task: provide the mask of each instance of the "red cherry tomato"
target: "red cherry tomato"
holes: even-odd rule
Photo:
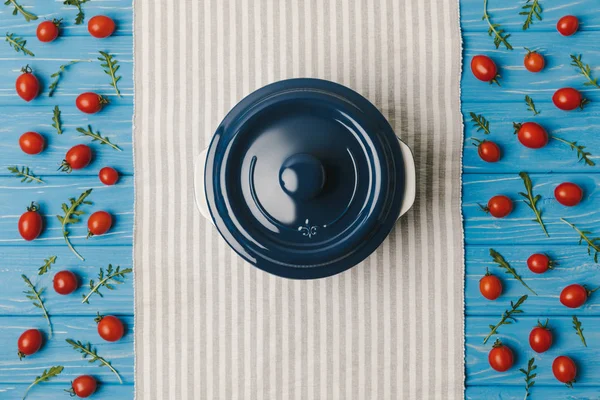
[[[502,195],[498,195],[491,198],[488,202],[486,207],[480,206],[484,212],[489,213],[496,218],[501,218],[505,217],[510,214],[513,208],[513,204],[511,200],[506,196]]]
[[[102,15],[98,15],[91,18],[88,22],[88,30],[91,35],[97,38],[105,38],[109,36],[113,33],[115,29],[115,25],[114,21],[110,18]]]
[[[553,373],[556,379],[561,382],[566,384],[571,388],[577,374],[577,369],[575,364],[573,360],[566,356],[559,356],[553,361],[552,368]]]
[[[109,103],[108,99],[102,96],[92,92],[86,92],[79,95],[76,99],[76,105],[79,110],[85,113],[89,114],[93,114],[98,112],[102,109],[104,105]]]
[[[16,91],[19,96],[23,99],[28,102],[36,98],[39,92],[40,85],[38,80],[32,72],[31,68],[28,65],[21,69],[22,74],[17,78],[16,83]]]
[[[471,69],[474,76],[481,81],[493,83],[497,83],[498,73],[497,67],[492,59],[487,56],[483,55],[477,55],[472,58],[471,64]]]
[[[67,295],[73,292],[77,289],[78,285],[78,280],[75,274],[68,270],[64,270],[55,274],[53,282],[53,287],[57,293],[63,295]]]
[[[577,32],[579,26],[579,22],[577,17],[571,15],[567,15],[559,19],[557,25],[557,29],[560,34],[564,36],[570,36]]]
[[[485,276],[480,280],[479,284],[480,292],[486,299],[490,300],[494,300],[498,298],[502,293],[503,288],[501,282],[499,278],[490,274],[488,270]]]
[[[561,204],[565,206],[575,206],[580,203],[583,197],[583,192],[581,188],[577,185],[573,183],[569,182],[565,182],[558,185],[555,189],[554,194],[557,201]]]
[[[124,326],[120,319],[114,316],[99,316],[95,319],[98,324],[97,329],[100,336],[105,340],[111,342],[115,342],[119,340],[123,337],[124,333]]]
[[[491,141],[483,140],[478,145],[478,154],[482,160],[492,163],[492,162],[496,162],[500,160],[501,154],[500,150],[497,144]]]
[[[18,228],[19,232],[23,239],[30,241],[34,240],[36,238],[41,234],[43,226],[43,222],[42,217],[39,213],[39,208],[33,201],[29,207],[28,206],[26,212],[22,214],[18,222]]]
[[[528,122],[521,124],[515,124],[514,126],[517,132],[518,139],[523,146],[534,149],[538,149],[544,147],[548,143],[549,137],[547,133],[543,127],[536,123],[532,122]]]
[[[112,224],[112,218],[110,214],[105,211],[97,211],[90,216],[88,220],[88,238],[95,235],[101,235],[106,233],[111,228]]]
[[[82,375],[73,380],[72,385],[72,389],[70,392],[75,394],[80,398],[86,398],[90,396],[95,392],[97,388],[97,384],[96,380],[92,376],[86,375]]]
[[[533,272],[537,274],[545,273],[548,269],[553,269],[553,263],[546,254],[537,253],[530,256],[527,261],[528,268]]]
[[[565,111],[569,111],[579,108],[583,109],[586,101],[578,90],[571,88],[562,88],[557,90],[554,94],[552,99],[555,106],[560,109]]]
[[[68,150],[66,154],[65,158],[61,164],[59,169],[64,172],[70,173],[74,169],[81,169],[87,166],[91,162],[92,154],[91,148],[84,144],[80,144],[75,146]]]
[[[563,289],[560,295],[560,302],[565,306],[571,308],[576,308],[580,307],[584,305],[590,295],[597,290],[600,289],[600,287],[593,290],[588,290],[585,286],[577,284],[573,284],[568,286]]]
[[[45,140],[43,136],[36,132],[25,132],[19,139],[19,143],[21,150],[27,154],[33,155],[38,154],[42,152],[45,146]]]
[[[33,354],[37,352],[41,347],[43,340],[42,335],[40,331],[36,329],[30,329],[22,333],[18,340],[18,355],[20,359]]]
[[[548,350],[552,346],[553,340],[553,335],[551,331],[547,328],[548,319],[545,324],[541,324],[538,320],[538,324],[530,333],[529,338],[529,342],[530,346],[534,351],[538,353],[542,353]]]
[[[544,68],[545,64],[545,60],[543,56],[538,52],[527,49],[528,53],[524,56],[524,65],[527,70],[535,73],[540,72]]]
[[[500,340],[496,340],[491,351],[489,353],[488,357],[488,361],[491,367],[495,370],[499,372],[503,372],[509,370],[513,365],[514,359],[512,350],[501,342]]]
[[[39,24],[37,28],[36,34],[38,39],[42,42],[51,42],[57,38],[59,33],[59,27],[62,20],[55,19],[51,21],[44,21]]]
[[[119,178],[119,174],[118,173],[114,168],[108,167],[103,167],[99,172],[99,178],[102,183],[106,185],[113,185],[117,182]]]

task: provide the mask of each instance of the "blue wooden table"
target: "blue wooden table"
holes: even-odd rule
[[[9,32],[27,40],[26,47],[36,55],[31,57],[15,52],[5,41],[0,46],[0,196],[0,399],[20,399],[25,389],[44,369],[57,364],[66,367],[59,376],[32,389],[27,399],[48,399],[69,398],[64,391],[75,377],[84,374],[94,375],[101,385],[93,399],[133,399],[134,361],[133,278],[131,274],[113,291],[103,290],[104,297],[93,296],[88,304],[81,304],[81,296],[88,289],[87,282],[110,264],[132,268],[133,202],[132,119],[133,113],[132,0],[94,0],[82,5],[86,19],[83,25],[74,25],[76,8],[59,1],[18,0],[20,4],[40,18],[27,23],[21,15],[12,16],[12,7],[0,4],[0,25],[3,34]],[[55,215],[61,214],[61,204],[91,188],[90,205],[81,208],[87,212],[82,222],[69,228],[73,244],[86,260],[81,262],[65,245],[60,225]],[[32,242],[22,241],[17,229],[18,218],[32,200],[39,203],[45,224],[43,234]],[[56,171],[68,148],[81,142],[93,148],[94,158],[89,167],[69,175]],[[94,318],[97,312],[121,316],[126,326],[126,335],[117,343],[105,342],[97,333]],[[15,80],[24,64],[29,64],[40,81],[44,92],[28,104],[15,95]],[[22,331],[35,327],[45,332],[46,340],[40,352],[19,362],[17,355],[17,340]],[[41,313],[22,293],[26,288],[20,274],[25,274],[39,287],[47,287],[43,297],[54,327],[54,336],[48,340],[46,322]],[[64,341],[68,338],[92,343],[100,355],[111,361],[124,380],[122,385],[109,369],[88,362]],[[74,105],[77,94],[92,90],[109,98],[111,103],[98,114],[89,116],[80,112]],[[114,226],[108,234],[86,240],[87,218],[95,210],[106,210],[114,216]],[[51,287],[54,273],[67,268],[77,274],[82,285],[73,295],[59,296]],[[87,31],[87,20],[95,15],[107,15],[115,20],[118,28],[112,37],[100,40],[91,37]],[[98,51],[107,51],[119,61],[121,99],[117,96],[98,60]],[[18,137],[26,131],[37,131],[46,138],[47,147],[41,155],[29,156],[20,151]],[[44,19],[63,18],[61,36],[52,43],[40,43],[35,36],[37,25]],[[90,124],[124,151],[119,152],[81,135],[75,129]],[[22,183],[6,170],[14,165],[30,167],[45,183]],[[53,97],[48,97],[49,76],[71,60],[90,60],[70,66],[63,74]],[[105,166],[112,166],[120,172],[121,177],[116,186],[104,186],[98,179],[98,171]],[[64,134],[58,135],[52,125],[53,107],[60,106]],[[38,277],[37,272],[47,256],[58,256],[49,273]]]
[[[543,149],[533,150],[523,147],[513,133],[513,122],[537,121],[551,133],[586,146],[600,165],[600,89],[584,86],[585,80],[570,63],[570,54],[582,54],[584,62],[593,66],[593,75],[600,77],[600,3],[596,0],[541,0],[543,21],[536,21],[526,32],[521,29],[526,16],[518,15],[526,0],[511,1],[489,0],[488,11],[493,22],[500,24],[511,35],[509,40],[515,50],[496,49],[483,19],[483,0],[461,0],[461,24],[463,32],[464,62],[462,81],[462,108],[465,125],[465,141],[463,163],[463,209],[466,247],[466,397],[470,399],[522,399],[525,395],[524,373],[519,372],[533,356],[538,367],[531,399],[600,399],[600,296],[594,294],[584,307],[572,311],[559,303],[559,292],[570,283],[579,283],[594,287],[600,285],[600,266],[586,253],[586,246],[578,244],[578,236],[572,228],[560,221],[561,217],[600,236],[600,166],[592,167],[577,162],[576,152],[553,140]],[[592,101],[583,111],[564,112],[554,107],[551,100],[553,92],[560,87],[575,87]],[[524,191],[523,181],[517,174],[522,171],[530,173],[535,193],[543,196],[539,203],[550,237],[545,236],[518,192]],[[470,71],[471,58],[477,54],[487,54],[500,68],[500,87],[477,81]],[[514,367],[505,373],[494,372],[488,364],[487,356],[496,337],[512,348],[516,358]],[[548,352],[538,355],[528,345],[528,335],[539,319],[548,319],[556,341]],[[559,355],[569,355],[578,365],[578,375],[573,390],[555,380],[551,370],[552,361]],[[483,345],[483,339],[510,304],[524,294],[530,295],[522,307],[524,312],[514,324],[500,327],[499,334]],[[584,199],[578,207],[568,208],[556,203],[553,189],[564,180],[576,183],[585,191]],[[505,219],[496,219],[483,213],[478,207],[496,194],[507,194],[515,203],[514,211]],[[479,294],[479,281],[487,269],[502,279],[505,291],[497,301],[488,301]],[[485,163],[477,156],[477,148],[471,144],[471,137],[493,140],[501,147],[503,155],[498,163]],[[530,254],[544,252],[560,264],[555,269],[541,275],[532,274],[525,263]],[[534,295],[494,264],[489,254],[490,247],[499,252],[538,294]],[[538,49],[546,58],[546,68],[539,74],[529,73],[523,66],[524,47]],[[568,14],[579,16],[581,24],[579,32],[571,37],[561,37],[556,30],[557,19]],[[490,123],[491,135],[475,132],[469,112],[484,115]],[[582,322],[588,347],[584,347],[572,326],[573,314]],[[524,95],[529,95],[542,113],[534,117],[525,104]]]

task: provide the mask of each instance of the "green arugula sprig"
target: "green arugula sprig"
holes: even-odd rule
[[[27,22],[29,22],[33,20],[37,20],[38,18],[36,15],[30,12],[25,10],[17,1],[18,0],[6,0],[4,3],[5,5],[10,6],[12,5],[14,8],[12,14],[14,15],[18,15],[16,14],[21,13]]]
[[[542,21],[542,8],[539,3],[539,0],[526,0],[526,4],[521,8],[525,11],[520,12],[519,15],[525,15],[527,16],[522,28],[524,30],[526,30],[532,25],[534,16],[538,21]]]
[[[102,62],[101,66],[103,67],[105,73],[110,76],[111,80],[110,84],[115,90],[116,94],[120,97],[122,97],[120,91],[118,87],[118,83],[121,78],[122,77],[117,75],[117,71],[119,70],[120,66],[114,56],[104,51],[99,51],[101,57],[98,57],[98,60]]]
[[[600,89],[600,85],[598,82],[598,78],[593,78],[592,76],[591,67],[587,64],[582,63],[582,55],[570,55],[572,61],[571,65],[579,69],[579,73],[585,77],[588,81],[583,84],[589,86],[594,86]]]
[[[525,102],[527,105],[528,106],[528,110],[533,112],[534,116],[535,116],[541,113],[537,110],[535,106],[535,104],[533,100],[530,96],[526,95],[525,98]]]
[[[591,238],[587,235],[591,235],[591,231],[585,230],[581,230],[571,223],[560,217],[560,220],[574,229],[580,236],[578,244],[581,245],[584,240],[587,244],[587,251],[590,256],[594,253],[593,258],[595,263],[598,263],[598,256],[600,252],[600,237]]]
[[[66,71],[66,68],[77,63],[85,61],[88,62],[92,62],[89,60],[73,60],[68,63],[60,66],[59,65],[59,70],[51,75],[51,78],[55,78],[54,79],[49,86],[49,90],[48,95],[50,98],[54,94],[62,73]]]
[[[578,162],[584,161],[585,164],[589,166],[595,166],[595,162],[590,159],[591,153],[586,151],[585,150],[586,146],[580,145],[577,144],[577,141],[571,142],[564,139],[555,135],[553,135],[550,137],[560,142],[569,146],[573,150],[577,150]]]
[[[98,141],[102,144],[108,145],[114,149],[119,151],[123,151],[120,147],[115,144],[111,143],[108,137],[102,137],[99,131],[98,130],[95,134],[93,131],[91,125],[88,125],[88,129],[86,130],[80,127],[76,130],[85,136],[91,137],[93,140],[91,141]]]
[[[61,207],[64,213],[64,216],[58,215],[56,216],[61,224],[63,236],[68,247],[82,262],[84,259],[73,247],[69,239],[69,231],[66,229],[68,225],[77,223],[81,221],[80,216],[86,213],[77,208],[83,205],[90,205],[93,203],[85,199],[92,193],[92,189],[88,189],[80,195],[77,199],[73,198],[69,198],[69,205],[63,203]]]
[[[66,342],[72,346],[76,350],[83,355],[84,360],[88,358],[89,363],[93,363],[97,361],[100,363],[99,367],[105,366],[109,368],[117,377],[120,383],[123,383],[121,377],[117,371],[111,364],[111,362],[102,357],[97,354],[97,350],[92,347],[91,343],[84,344],[80,340],[75,341],[71,339],[66,339]]]
[[[36,288],[25,274],[20,275],[29,289],[29,290],[23,292],[28,299],[32,300],[34,306],[41,309],[49,327],[49,337],[52,338],[53,331],[51,321],[43,300],[41,296],[44,294],[45,288],[37,290]],[[21,358],[24,356],[20,353],[19,356]]]
[[[532,387],[533,387],[535,383],[534,378],[538,375],[532,372],[536,370],[537,366],[534,364],[535,360],[533,357],[528,362],[527,370],[522,368],[518,370],[525,375],[524,379],[526,384],[525,387],[526,392],[524,399],[527,399],[530,395],[530,391]]]
[[[487,4],[488,0],[484,0],[484,14],[482,20],[486,21],[489,27],[488,31],[488,35],[493,38],[494,44],[497,50],[501,44],[505,46],[507,50],[513,50],[512,45],[508,42],[508,38],[512,35],[504,33],[506,32],[501,28],[500,24],[492,23],[489,15],[487,11]]]
[[[9,44],[17,53],[21,52],[26,55],[33,57],[35,56],[34,53],[29,50],[25,47],[27,42],[28,41],[20,37],[18,37],[11,33],[10,35],[7,31],[5,38],[5,41],[9,43]]]
[[[36,176],[28,167],[24,166],[20,167],[16,166],[12,167],[13,166],[9,167],[8,166],[8,170],[18,178],[21,178],[21,182],[30,183],[34,181],[38,183],[45,183],[42,179]]]
[[[41,375],[36,377],[32,384],[26,389],[23,396],[23,400],[27,397],[28,392],[36,385],[42,382],[46,382],[53,378],[57,376],[63,371],[64,367],[62,366],[52,366],[47,370],[45,369]]]
[[[495,263],[501,268],[505,269],[505,273],[511,275],[525,287],[529,290],[534,294],[537,295],[537,293],[527,285],[517,273],[515,269],[506,261],[502,255],[493,249],[489,249],[489,253]]]
[[[54,127],[59,135],[63,134],[62,128],[62,124],[60,118],[61,116],[61,112],[58,105],[57,104],[54,108],[53,113],[53,119],[52,117],[53,122],[52,127]]]
[[[41,266],[38,270],[38,275],[42,275],[50,271],[52,265],[56,263],[57,256],[50,256],[49,258],[45,259],[44,260],[44,265]]]
[[[120,269],[120,266],[113,268],[112,264],[109,264],[105,272],[101,267],[98,276],[98,282],[96,282],[91,278],[89,284],[90,291],[87,295],[83,295],[82,303],[89,304],[89,299],[94,293],[102,297],[104,297],[99,288],[105,288],[109,290],[114,290],[116,284],[122,284],[127,274],[132,273],[132,268]]]
[[[544,223],[541,217],[541,211],[538,211],[537,204],[541,198],[539,194],[534,196],[533,191],[533,187],[532,182],[528,174],[524,172],[520,172],[519,175],[522,179],[524,183],[527,193],[520,192],[519,194],[525,199],[524,202],[534,213],[536,218],[532,221],[539,223],[543,231],[548,238],[549,236]]]
[[[78,11],[77,16],[76,14],[75,24],[78,25],[82,24],[84,21],[85,15],[81,6],[85,3],[89,1],[90,0],[64,0],[63,3],[65,5],[69,5],[77,7]]]
[[[476,132],[484,131],[485,134],[489,134],[491,133],[490,128],[490,124],[488,120],[482,115],[478,115],[473,112],[470,112],[471,120],[473,122],[473,126],[476,127]]]
[[[573,328],[575,329],[576,333],[580,338],[585,347],[587,347],[587,344],[585,338],[583,334],[583,328],[581,323],[576,316],[573,316]]]
[[[516,303],[510,302],[511,306],[511,310],[505,310],[500,321],[495,325],[488,325],[491,330],[489,334],[483,339],[483,344],[487,343],[487,342],[491,336],[498,333],[498,328],[504,325],[509,325],[516,321],[514,315],[524,313],[519,308],[528,297],[528,295],[524,295],[518,299]]]

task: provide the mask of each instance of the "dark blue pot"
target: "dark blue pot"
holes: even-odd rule
[[[414,162],[407,146],[400,142],[383,116],[368,100],[344,86],[328,81],[313,79],[292,79],[274,83],[259,89],[242,100],[229,112],[216,131],[209,147],[199,158],[196,176],[196,195],[201,211],[210,218],[227,243],[245,260],[266,271],[287,278],[310,279],[330,276],[350,268],[363,260],[377,248],[389,233],[398,217],[412,205],[415,191]]]

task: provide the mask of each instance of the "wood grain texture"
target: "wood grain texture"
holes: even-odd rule
[[[97,115],[89,116],[81,112],[73,105],[60,107],[63,134],[59,135],[52,124],[54,106],[25,107],[21,106],[5,106],[0,116],[0,175],[11,175],[6,167],[28,165],[37,175],[66,175],[57,171],[58,166],[72,146],[82,143],[91,147],[93,151],[93,163],[88,167],[81,170],[74,170],[70,176],[96,175],[103,166],[111,166],[118,170],[121,175],[133,175],[132,150],[132,126],[131,117],[133,113],[132,106],[113,107],[109,105]],[[23,153],[19,146],[19,136],[28,131],[34,131],[43,135],[46,141],[46,149],[40,154],[33,156]],[[119,151],[81,134],[75,130],[80,127],[86,129],[90,124],[93,131],[98,132],[123,150]],[[48,177],[47,182],[51,183],[54,178]]]
[[[600,394],[597,387],[576,387],[576,389],[571,389],[567,387],[545,386],[536,384],[531,390],[531,399],[555,400],[596,400],[600,399]],[[500,389],[498,385],[484,386],[470,386],[466,389],[465,396],[467,400],[497,399],[504,400],[523,399],[525,394],[524,383],[517,386],[512,386],[502,385]]]
[[[134,399],[134,388],[133,384],[126,384],[122,385],[111,383],[99,382],[99,385],[92,398],[96,400]],[[58,383],[49,382],[41,384],[29,392],[26,399],[28,400],[68,399],[70,397],[63,391],[70,387],[69,383]],[[28,385],[29,384],[16,384],[12,383],[8,384],[0,383],[0,397],[4,400],[22,400],[22,396]],[[98,377],[92,373],[92,376]]]
[[[0,246],[12,246],[17,245],[31,248],[41,245],[54,245],[65,246],[62,231],[61,224],[55,216],[62,213],[61,204],[72,197],[76,198],[87,189],[92,188],[92,193],[87,198],[95,204],[80,207],[88,214],[82,216],[82,222],[70,226],[69,230],[72,243],[78,248],[85,258],[85,245],[130,245],[132,241],[133,217],[133,177],[121,177],[119,184],[112,186],[104,186],[96,176],[88,177],[53,176],[47,178],[48,184],[24,184],[14,177],[0,177]],[[18,232],[18,219],[32,201],[38,203],[44,219],[45,227],[41,235],[34,241],[27,243],[21,238]],[[91,213],[100,210],[105,210],[113,216],[113,226],[107,234],[86,239],[87,233],[87,219]]]

